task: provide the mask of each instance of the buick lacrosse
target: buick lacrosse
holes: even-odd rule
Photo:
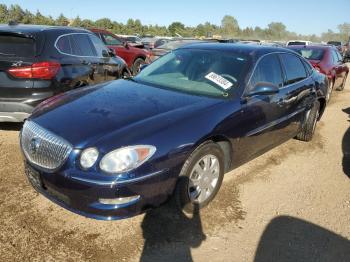
[[[313,69],[310,63],[293,51],[281,48],[233,44],[201,43],[191,45],[172,51],[146,67],[135,77],[128,80],[118,80],[61,94],[42,102],[26,121],[20,135],[21,146],[25,159],[26,175],[35,189],[56,203],[76,213],[93,218],[107,220],[129,217],[161,204],[171,197],[175,198],[180,209],[189,214],[195,206],[204,207],[215,197],[221,185],[224,174],[233,169],[294,137],[304,141],[311,140],[317,123],[326,107],[325,96],[328,86],[327,78]]]

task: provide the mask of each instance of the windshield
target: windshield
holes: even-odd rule
[[[297,51],[300,55],[309,60],[322,60],[324,55],[325,51],[321,49],[312,49],[304,48],[302,49],[298,49],[294,50]]]
[[[160,58],[148,66],[135,77],[133,80],[167,89],[199,95],[219,97],[225,97],[229,95],[237,94],[237,87],[248,70],[249,62],[249,56],[238,53],[210,50],[188,49],[178,49]]]

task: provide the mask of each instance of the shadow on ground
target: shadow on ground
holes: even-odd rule
[[[343,171],[350,179],[350,126],[345,133],[343,137],[342,144],[343,159],[342,160]],[[349,118],[350,118],[350,106],[349,108],[343,109],[343,112],[347,114],[348,114]],[[350,120],[348,120],[349,121],[350,123]]]
[[[202,242],[206,237],[203,232],[199,210],[198,206],[195,210],[193,214],[190,218],[186,216],[175,206],[174,201],[171,201],[157,209],[153,209],[147,212],[141,225],[145,242],[140,260],[141,262],[150,261],[193,261],[191,254],[191,248],[196,248],[200,246]]]
[[[22,129],[23,123],[18,123],[6,122],[2,122],[4,123],[0,123],[0,130],[13,131],[20,131]]]
[[[326,229],[306,221],[291,217],[285,216],[281,216],[272,220],[266,228],[260,240],[258,248],[255,257],[255,262],[263,262],[278,261],[282,262],[293,261],[315,261],[319,262],[324,261],[349,261],[350,255],[350,241]]]

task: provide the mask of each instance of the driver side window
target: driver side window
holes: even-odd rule
[[[280,62],[276,54],[271,54],[262,58],[259,63],[256,67],[250,82],[250,89],[251,89],[259,82],[266,82],[271,83],[279,87],[283,87],[283,76],[281,67]]]
[[[122,45],[122,42],[117,38],[111,35],[107,34],[102,34],[103,37],[105,41],[106,45],[112,45],[110,46],[117,45]]]

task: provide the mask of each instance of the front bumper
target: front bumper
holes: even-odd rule
[[[176,182],[176,176],[168,170],[163,170],[146,175],[141,178],[120,182],[105,182],[87,179],[82,179],[81,176],[75,176],[69,172],[47,173],[41,171],[26,162],[26,173],[31,183],[36,190],[57,204],[75,213],[91,218],[102,220],[113,220],[125,218],[137,215],[152,207],[158,206],[167,200],[172,193]],[[101,199],[111,199],[131,197],[133,196],[141,196],[133,201],[119,205],[109,204],[104,204],[99,201]],[[29,172],[36,172],[40,178],[40,184],[34,183]]]

